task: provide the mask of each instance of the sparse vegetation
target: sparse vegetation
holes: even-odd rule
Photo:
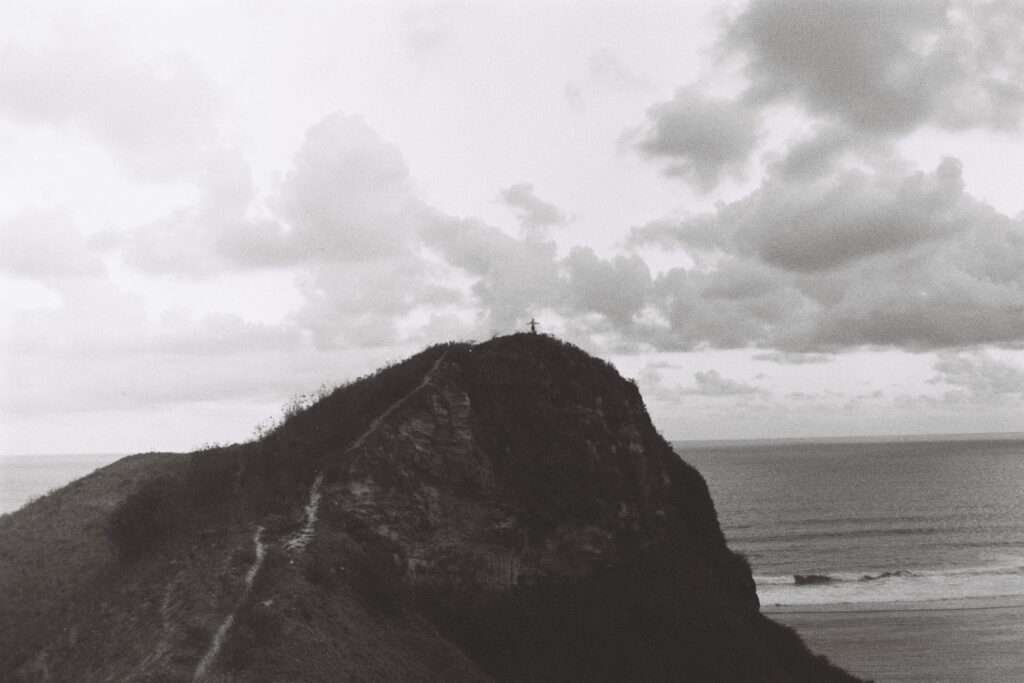
[[[184,481],[166,477],[151,482],[119,506],[108,520],[108,533],[126,559],[136,559],[172,533],[207,526],[215,519],[224,524],[227,520],[289,511],[303,496],[328,457],[336,457],[392,403],[415,387],[441,354],[462,344],[435,345],[401,362],[394,363],[329,391],[325,386],[315,393],[298,397],[286,405],[278,422],[258,428],[258,439],[248,443],[214,446],[192,453]],[[332,476],[337,476],[339,463],[332,464]]]

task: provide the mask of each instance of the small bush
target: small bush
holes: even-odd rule
[[[124,559],[135,559],[146,553],[173,530],[181,524],[183,512],[180,508],[181,486],[177,480],[162,477],[147,483],[117,506],[108,519],[106,533]]]

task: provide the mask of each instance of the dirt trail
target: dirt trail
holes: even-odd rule
[[[286,540],[283,545],[286,550],[297,552],[302,552],[314,536],[321,494],[320,490],[324,474],[320,473],[313,482],[305,509],[305,521],[302,528]],[[424,375],[422,379],[418,385],[387,407],[345,451],[346,455],[362,446],[370,435],[379,428],[382,423],[411,397],[430,383],[449,352],[445,351]]]
[[[318,512],[321,496],[320,489],[323,479],[322,473],[316,477],[310,490],[308,501],[305,507],[305,521],[301,529],[283,543],[284,549],[292,551],[303,551],[313,537],[315,532],[315,526],[318,516]]]
[[[170,652],[178,630],[176,614],[180,609],[180,601],[177,597],[178,590],[183,575],[180,571],[165,587],[159,610],[161,622],[161,634],[157,644],[150,653],[136,668],[133,673],[133,677],[142,677],[155,667],[159,665]]]
[[[406,394],[393,403],[376,418],[371,423],[365,432],[354,441],[352,445],[345,451],[348,452],[356,449],[363,445],[366,439],[379,427],[381,423],[403,404],[407,400],[413,395],[428,385],[432,380],[438,369],[449,353],[445,350],[424,376],[420,383]]]
[[[207,677],[234,623],[236,613],[246,600],[266,556],[267,547],[262,538],[264,527],[261,525],[256,528],[253,538],[256,556],[245,577],[244,589],[233,610],[228,614],[215,633],[208,649],[196,667],[193,677],[193,683],[202,683]],[[281,543],[285,551],[302,552],[314,536],[321,498],[321,488],[324,474],[320,472],[312,484],[305,508],[305,520],[301,529]],[[385,420],[406,402],[409,398],[429,384],[449,352],[445,351],[430,368],[418,385],[387,407],[345,451],[346,454],[359,448]],[[158,656],[164,656],[162,651]]]
[[[237,602],[235,607],[218,628],[208,650],[198,664],[193,675],[194,683],[204,681],[221,648],[234,621],[236,613],[248,596],[265,558],[266,554],[266,546],[262,539],[264,526],[257,526],[253,538],[256,556],[253,563],[246,574],[243,591]]]

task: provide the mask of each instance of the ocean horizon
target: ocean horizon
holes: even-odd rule
[[[50,491],[65,486],[73,481],[135,452],[94,452],[90,453],[0,453],[0,514],[12,512]],[[707,449],[748,449],[784,447],[789,445],[874,444],[919,442],[1024,441],[1024,432],[981,432],[977,433],[864,435],[730,438],[712,439],[667,439],[685,459],[687,453]]]
[[[101,467],[108,465],[129,454],[125,453],[60,453],[56,454],[10,454],[0,455],[0,514],[14,512],[33,500],[45,495],[50,491],[61,488]]]

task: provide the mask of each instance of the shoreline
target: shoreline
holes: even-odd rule
[[[1024,608],[1024,595],[1010,595],[978,598],[953,598],[942,600],[845,603],[827,603],[800,605],[761,605],[761,612],[766,615],[779,614],[847,614],[899,612],[903,613],[926,612],[991,610],[1003,608]]]
[[[866,609],[851,609],[849,604],[817,605],[812,611],[798,605],[778,611],[762,610],[765,616],[796,630],[810,649],[856,675],[881,682],[926,683],[972,681],[978,683],[1004,683],[1008,681],[1024,681],[1024,657],[1019,644],[1024,641],[1024,595],[1007,598],[954,600],[925,604],[908,602],[868,604]]]

